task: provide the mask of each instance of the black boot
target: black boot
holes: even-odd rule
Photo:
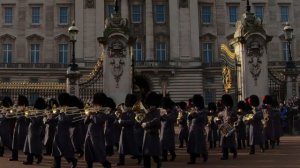
[[[37,162],[35,163],[40,164],[41,163],[43,158],[42,155],[37,155],[36,158],[37,158]]]
[[[72,168],[77,168],[77,164],[78,160],[74,158],[72,160]]]
[[[32,165],[33,163],[33,155],[31,154],[27,154],[27,158],[26,161],[23,162],[24,165]]]
[[[222,160],[228,160],[228,152],[229,154],[228,148],[223,148],[222,150],[223,156],[219,159]]]
[[[2,145],[0,148],[0,157],[3,157],[4,151],[4,147]]]
[[[249,154],[255,154],[255,146],[253,145],[250,146],[250,150]]]
[[[171,157],[170,161],[174,161],[176,157],[175,151],[173,150],[170,151]]]
[[[110,162],[106,160],[103,164],[102,162],[103,167],[106,168],[111,168],[111,163]]]
[[[11,161],[18,161],[18,150],[16,149],[12,149],[12,158],[8,160]]]
[[[196,155],[194,154],[190,154],[190,161],[186,164],[195,164],[196,162],[195,163],[196,159]]]
[[[151,168],[151,157],[147,155],[145,155],[143,156],[144,164],[144,168]]]
[[[121,166],[125,165],[125,155],[121,154],[119,156],[119,163],[118,161],[117,166]]]
[[[208,159],[208,153],[204,153],[203,156],[203,162],[206,163]]]
[[[233,157],[233,159],[236,159],[237,157],[237,150],[236,149],[232,149]]]
[[[246,146],[245,140],[242,140],[242,145],[245,150]]]
[[[162,159],[163,163],[165,161],[167,161],[168,150],[167,152],[167,150],[163,150],[162,153]]]
[[[87,163],[87,168],[93,168],[93,163],[94,162],[90,161],[85,162]]]
[[[261,143],[260,148],[261,153],[264,153],[264,148],[262,144]]]
[[[265,142],[265,149],[269,149],[269,143],[267,139]]]

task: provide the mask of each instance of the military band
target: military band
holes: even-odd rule
[[[61,168],[61,157],[65,158],[72,168],[77,167],[77,162],[82,156],[85,161],[87,168],[92,168],[94,163],[99,162],[106,168],[110,168],[111,164],[108,157],[113,155],[118,156],[117,167],[126,165],[125,159],[128,155],[137,160],[137,164],[143,163],[143,168],[162,167],[162,162],[176,160],[176,147],[177,137],[179,148],[185,148],[190,157],[188,164],[196,164],[196,157],[202,157],[204,162],[208,161],[209,151],[220,146],[222,153],[221,161],[229,159],[229,152],[233,153],[233,158],[237,158],[238,150],[247,147],[246,140],[250,146],[249,154],[255,154],[255,145],[259,146],[262,153],[266,149],[272,149],[279,144],[281,134],[282,136],[279,106],[278,102],[268,94],[264,97],[261,107],[257,95],[251,95],[247,100],[236,102],[237,108],[233,107],[235,103],[230,95],[224,94],[219,103],[210,102],[205,110],[204,99],[200,94],[195,94],[188,103],[184,102],[175,103],[168,97],[163,97],[154,92],[149,92],[142,101],[133,94],[128,94],[122,104],[116,105],[113,99],[108,97],[103,93],[95,93],[92,102],[82,102],[79,98],[63,93],[58,96],[58,100],[51,98],[47,102],[42,98],[38,98],[33,107],[29,107],[28,99],[24,96],[20,95],[15,106],[9,97],[4,97],[1,104],[0,123],[0,156],[4,155],[4,149],[12,150],[12,156],[10,161],[17,161],[20,149],[27,155],[24,165],[38,164],[42,162],[44,154],[53,156],[53,168]],[[178,138],[175,130],[177,124],[179,128]],[[157,165],[151,166],[151,157]]]

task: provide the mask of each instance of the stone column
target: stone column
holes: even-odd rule
[[[178,0],[169,0],[169,10],[170,34],[170,56],[172,57],[171,60],[178,59],[179,57],[179,15],[178,4]]]
[[[84,19],[83,15],[84,11],[84,4],[82,0],[75,0],[75,19],[74,19],[76,26],[79,30],[79,33],[77,35],[77,40],[75,45],[75,49],[76,57],[77,58],[83,59],[84,55],[84,48],[83,50],[84,44]]]
[[[96,22],[95,27],[96,25],[96,33],[97,37],[102,37],[103,35],[103,34],[105,27],[104,25],[105,21],[105,9],[104,0],[97,0],[96,3],[96,17],[97,15],[95,22]],[[96,47],[96,58],[99,58],[101,50],[100,50],[101,48],[100,47]]]
[[[191,24],[191,56],[192,58],[196,58],[200,57],[199,38],[199,21],[198,17],[199,13],[198,6],[198,0],[190,0],[190,18],[192,19]],[[193,19],[193,18],[197,17],[196,18],[198,19]]]
[[[154,58],[154,38],[153,33],[154,35],[153,28],[153,13],[152,8],[153,10],[152,4],[152,0],[146,0],[146,6],[145,4],[146,12],[146,24],[145,22],[146,28],[146,55],[145,60],[153,60]]]
[[[129,16],[128,15],[129,13],[128,0],[121,0],[121,17],[123,18],[127,18],[128,20]]]

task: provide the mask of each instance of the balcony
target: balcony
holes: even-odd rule
[[[68,65],[67,64],[51,63],[41,63],[37,64],[27,63],[10,63],[8,64],[4,63],[0,63],[0,69],[66,69]]]

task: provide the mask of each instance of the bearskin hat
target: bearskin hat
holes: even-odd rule
[[[114,100],[110,97],[107,97],[107,98],[106,102],[105,107],[110,107],[108,108],[115,109],[116,108],[116,104]]]
[[[28,106],[29,104],[27,97],[23,96],[24,95],[19,95],[18,100],[18,101],[17,105],[20,106]]]
[[[232,97],[228,94],[224,94],[221,99],[222,104],[227,107],[233,107],[233,101]]]
[[[167,109],[172,109],[174,107],[175,103],[168,97],[163,97],[165,98],[162,98],[161,104],[162,108]]]
[[[39,110],[46,109],[47,105],[45,100],[42,98],[40,97],[36,99],[34,106],[34,108],[39,109]]]
[[[246,106],[246,103],[243,101],[239,101],[237,105],[237,108],[240,109],[245,110]]]
[[[186,110],[187,108],[187,103],[183,101],[176,104],[183,110]]]
[[[2,99],[2,105],[7,108],[13,106],[13,103],[10,97],[6,96]]]
[[[268,95],[265,95],[262,100],[264,105],[265,104],[271,105],[273,100],[272,101],[272,96]]]
[[[70,95],[67,93],[61,93],[58,97],[58,99],[60,106],[68,106],[69,104],[70,99]]]
[[[209,110],[213,111],[216,111],[217,108],[216,103],[212,102],[208,103],[208,110],[211,111]]]
[[[80,101],[76,96],[72,95],[70,95],[70,100],[68,106],[71,107],[77,107],[80,102]]]
[[[258,96],[254,95],[251,95],[249,99],[249,101],[250,105],[255,107],[259,106],[260,102]]]
[[[125,106],[128,107],[134,107],[132,106],[136,103],[137,99],[136,95],[132,94],[127,94],[125,100]]]
[[[106,94],[102,92],[97,92],[99,93],[94,94],[93,100],[93,104],[96,105],[105,106],[106,104],[107,98]]]
[[[160,104],[161,97],[155,92],[152,91],[148,93],[147,94],[145,98],[145,105],[149,107],[152,106],[158,107]]]
[[[51,99],[47,101],[47,105],[48,109],[52,109],[54,105],[57,107],[59,105],[57,100],[53,98],[51,98]]]
[[[193,101],[193,105],[199,109],[200,109],[200,110],[204,108],[204,101],[203,97],[199,94],[195,94],[192,99]]]

